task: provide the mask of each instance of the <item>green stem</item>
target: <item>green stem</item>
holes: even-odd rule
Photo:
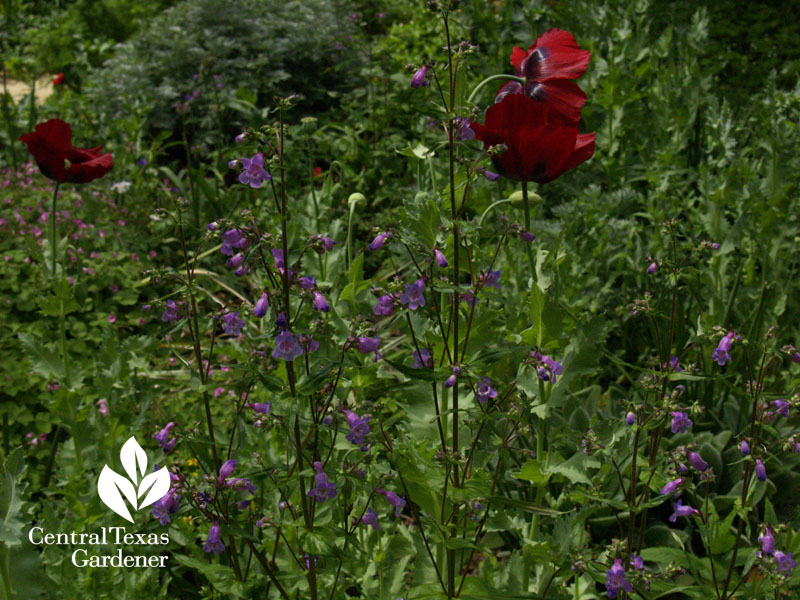
[[[517,81],[523,84],[525,83],[525,78],[517,76],[505,74],[497,74],[486,78],[479,83],[473,90],[467,100],[467,104],[473,103],[473,100],[477,94],[485,85],[494,80],[503,79]]]
[[[523,181],[522,184],[523,199],[524,219],[524,223],[526,231],[530,232],[530,209],[527,185],[527,181]],[[531,245],[526,242],[526,252],[530,268],[532,281],[535,282],[536,278],[535,265]]]
[[[52,199],[52,205],[48,221],[51,255],[51,271],[53,284],[55,283],[56,269],[57,238],[56,225],[56,216],[57,198],[60,185],[60,181],[56,183]]]

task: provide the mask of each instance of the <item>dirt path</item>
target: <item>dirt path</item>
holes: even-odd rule
[[[37,104],[41,104],[53,93],[54,89],[52,83],[52,76],[44,76],[37,80],[36,85],[36,94]],[[7,88],[15,103],[21,101],[21,99],[30,94],[30,86],[23,82],[18,81],[11,79],[7,79]],[[2,93],[2,75],[0,72],[0,93]]]

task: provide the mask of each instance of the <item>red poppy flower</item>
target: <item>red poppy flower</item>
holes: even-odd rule
[[[527,52],[519,47],[515,47],[511,56],[511,63],[519,77],[525,77],[525,86],[515,81],[509,82],[500,88],[495,101],[499,103],[507,94],[520,94],[524,93],[539,102],[549,104],[569,120],[577,123],[587,96],[573,80],[583,76],[590,60],[590,52],[580,49],[574,37],[568,32],[553,28],[540,36]]]
[[[34,131],[18,138],[27,145],[42,174],[49,178],[62,183],[86,183],[102,177],[113,168],[113,156],[109,153],[102,154],[102,146],[90,149],[75,148],[72,144],[71,126],[60,119],[52,119],[43,123],[37,124]]]
[[[62,84],[64,81],[65,77],[64,73],[58,73],[54,78],[52,82],[53,85],[56,86]]]
[[[565,119],[557,112],[545,104],[541,104],[522,94],[511,94],[487,109],[484,125],[472,122],[471,127],[475,132],[477,139],[481,140],[486,148],[502,144],[507,145],[507,150],[492,157],[494,165],[503,176],[520,181],[533,181],[539,183],[547,183],[592,157],[595,149],[595,133],[579,134],[576,124]]]

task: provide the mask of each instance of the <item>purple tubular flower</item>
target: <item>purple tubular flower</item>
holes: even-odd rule
[[[242,158],[243,171],[239,176],[240,183],[247,185],[249,184],[251,188],[260,188],[262,183],[271,179],[271,175],[263,168],[264,158],[261,153],[257,153],[251,158]]]
[[[454,386],[457,382],[458,375],[460,371],[460,367],[454,366],[452,370],[452,375],[449,376],[445,382],[444,385],[445,388],[450,388]]]
[[[688,418],[688,414],[685,412],[671,412],[672,416],[671,429],[672,433],[682,433],[688,430],[693,425],[692,421]]]
[[[475,133],[473,129],[471,129],[469,119],[463,117],[455,119],[454,124],[455,128],[455,132],[461,140],[475,140]]]
[[[237,463],[236,459],[229,459],[221,466],[217,480],[217,483],[221,485],[224,481],[226,479],[232,475],[235,470]]]
[[[263,318],[267,314],[269,306],[268,301],[268,295],[265,291],[256,303],[253,312],[254,315],[259,318]]]
[[[746,440],[742,440],[739,446],[740,451],[742,455],[748,455],[750,451],[749,445],[747,441]]]
[[[229,312],[222,316],[223,325],[223,329],[226,334],[237,336],[241,333],[241,329],[245,326],[246,322],[238,317],[239,313],[237,312]]]
[[[287,331],[283,331],[276,337],[276,347],[272,354],[273,358],[279,359],[283,359],[288,362],[292,361],[303,353],[303,351],[293,335]]]
[[[607,590],[607,594],[609,598],[616,598],[619,591],[632,592],[633,588],[632,584],[626,579],[626,574],[623,566],[622,565],[622,559],[615,559],[613,565],[607,572],[606,586]]]
[[[248,478],[230,478],[226,483],[227,488],[232,488],[237,491],[246,491],[254,495],[258,490],[257,489]]]
[[[520,232],[520,237],[523,241],[527,242],[531,242],[535,240],[536,236],[528,231],[527,230]]]
[[[424,294],[425,286],[425,282],[424,278],[416,280],[413,284],[405,284],[405,292],[400,297],[400,302],[405,305],[411,310],[415,310],[420,307],[425,307],[425,301]]]
[[[490,377],[486,377],[478,383],[475,393],[476,397],[479,402],[484,403],[489,399],[497,398],[498,393],[491,385]]]
[[[377,362],[381,357],[379,350],[379,338],[377,335],[373,338],[365,337],[359,337],[356,341],[358,342],[357,351],[362,354],[376,353],[375,354],[374,362]]]
[[[675,356],[671,356],[669,363],[669,365],[672,370],[676,372],[681,372],[684,370],[681,365],[680,362],[679,358]]]
[[[766,469],[761,459],[757,457],[756,462],[755,473],[758,480],[763,482],[766,481],[767,477]]]
[[[641,570],[644,566],[644,562],[643,558],[639,555],[631,555],[630,564],[634,570]]]
[[[648,274],[652,274],[656,272],[658,269],[658,263],[654,261],[648,266],[647,271]]]
[[[778,399],[771,402],[771,404],[774,410],[776,415],[788,418],[790,415],[790,403],[783,399]]]
[[[221,539],[219,520],[215,520],[209,531],[208,537],[203,547],[204,552],[214,552],[216,555],[221,553],[226,549]]]
[[[158,432],[152,435],[152,437],[157,440],[162,449],[162,450],[169,444],[170,430],[175,426],[175,422],[168,422],[166,426]]]
[[[359,446],[364,446],[364,437],[370,433],[370,428],[368,424],[370,419],[370,415],[367,415],[362,418],[355,413],[346,409],[342,409],[346,416],[347,423],[351,430],[346,439],[352,443]]]
[[[389,503],[395,507],[395,517],[399,516],[402,510],[406,503],[405,499],[403,497],[399,497],[395,492],[388,491],[381,489],[376,489],[376,492],[384,496]]]
[[[387,238],[391,237],[391,232],[380,232],[369,245],[368,247],[370,251],[376,251],[382,248],[386,242]]]
[[[242,132],[235,137],[235,143],[239,144],[244,142],[247,136],[246,132]]]
[[[712,352],[712,359],[721,366],[724,366],[731,359],[729,351],[735,337],[735,332],[731,331],[724,337],[720,341],[717,348]]]
[[[692,451],[687,450],[686,453],[687,459],[690,465],[695,469],[702,472],[707,470],[709,467],[708,463],[697,453]]]
[[[302,289],[313,289],[316,284],[316,278],[312,276],[304,276],[299,279],[299,287]]]
[[[432,357],[428,348],[422,348],[421,353],[415,350],[413,353],[414,362],[411,368],[431,368],[433,365]]]
[[[329,312],[330,308],[324,296],[319,291],[315,290],[313,292],[313,300],[312,305],[314,309],[323,312]]]
[[[276,248],[271,250],[276,267],[282,272],[285,267],[285,263],[284,259],[283,250],[278,248]]]
[[[636,416],[634,412],[628,412],[626,416],[626,421],[627,425],[631,426],[635,424],[636,420]]]
[[[315,487],[308,491],[307,496],[314,498],[320,503],[337,496],[337,491],[334,484],[329,482],[327,475],[324,472],[321,462],[317,461],[313,463],[313,465],[317,473],[315,476]]]
[[[480,276],[486,287],[500,288],[499,280],[501,275],[501,270],[494,271],[489,267],[486,272]]]
[[[449,266],[449,262],[447,260],[445,256],[438,248],[434,248],[434,253],[435,259],[440,268],[445,268]]]
[[[422,67],[415,72],[410,82],[410,86],[415,89],[420,87],[429,86],[429,81],[427,77],[427,72],[429,68],[427,65],[423,65]]]
[[[700,513],[697,509],[691,508],[693,507],[683,505],[681,500],[679,500],[673,505],[674,510],[673,514],[667,519],[671,522],[676,522],[678,517],[689,517],[693,515],[699,515]]]
[[[775,553],[774,538],[772,531],[769,525],[765,525],[764,529],[758,538],[758,541],[762,546],[761,550],[763,554],[768,555],[772,555]]]
[[[666,484],[660,491],[660,495],[667,495],[671,494],[676,491],[683,481],[681,477],[671,481]]]
[[[177,512],[180,499],[180,495],[176,494],[176,488],[171,488],[166,495],[154,503],[152,511],[152,516],[158,519],[161,525],[164,526],[171,522],[170,515]]]
[[[173,300],[168,300],[166,304],[167,305],[161,317],[162,322],[170,321],[170,324],[174,324],[178,320],[182,318],[178,311],[176,304]]]
[[[373,309],[373,314],[380,316],[389,316],[394,313],[395,309],[394,304],[394,299],[392,295],[384,295],[379,298],[377,303]]]
[[[239,229],[231,229],[224,232],[223,236],[223,243],[220,249],[221,253],[227,256],[231,256],[234,254],[233,249],[246,249],[249,245],[249,241]]]
[[[331,251],[336,244],[337,242],[331,238],[327,236],[324,236],[320,239],[322,239],[323,246],[326,251]]]
[[[377,512],[372,509],[373,508],[368,508],[364,515],[360,518],[359,522],[372,527],[377,532],[380,528]]]
[[[791,576],[791,571],[797,566],[797,562],[793,558],[792,552],[785,553],[781,551],[777,551],[774,553],[774,557],[776,564],[778,573],[782,573],[787,577]]]
[[[481,171],[484,177],[488,180],[492,182],[496,181],[498,180],[500,176],[499,174],[494,172],[487,169],[482,169]]]
[[[236,268],[240,267],[243,263],[245,258],[243,253],[239,252],[234,255],[226,261],[226,265],[230,268]]]
[[[266,415],[269,414],[270,408],[270,402],[264,403],[248,403],[248,407],[254,410],[255,412]]]

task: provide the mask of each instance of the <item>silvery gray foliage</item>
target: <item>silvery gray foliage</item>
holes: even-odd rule
[[[346,50],[350,29],[346,2],[322,0],[188,0],[163,12],[129,41],[118,46],[113,57],[90,80],[87,93],[99,111],[104,111],[107,118],[117,119],[126,117],[126,108],[134,104],[148,107],[148,120],[151,127],[176,130],[179,122],[174,104],[199,86],[191,79],[194,73],[217,74],[227,95],[241,86],[256,92],[259,106],[271,106],[274,95],[302,94],[306,110],[323,109],[330,106],[332,93],[354,83],[351,77],[344,77],[345,63],[354,60],[353,53]],[[205,94],[196,99],[201,111],[212,100],[212,94]]]

